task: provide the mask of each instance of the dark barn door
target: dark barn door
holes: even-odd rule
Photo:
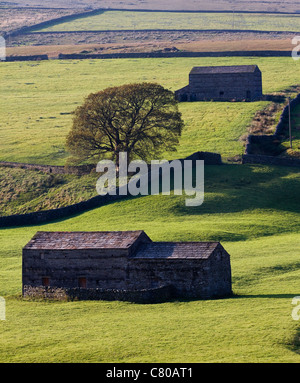
[[[87,281],[85,277],[82,277],[78,278],[78,287],[82,288],[86,288],[87,286]]]

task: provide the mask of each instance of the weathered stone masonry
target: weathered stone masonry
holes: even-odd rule
[[[74,299],[98,299],[140,301],[144,303],[156,301],[164,301],[172,298],[195,299],[207,299],[231,295],[231,275],[230,256],[219,242],[153,242],[142,230],[133,232],[38,232],[28,244],[23,248],[23,263],[22,267],[23,281],[23,295],[62,299],[68,297]]]
[[[262,82],[262,74],[257,65],[243,65],[241,66],[226,66],[204,67],[194,67],[189,74],[189,85],[176,91],[175,94],[177,100],[182,102],[189,101],[189,102],[196,101],[254,101],[259,100],[263,97]]]

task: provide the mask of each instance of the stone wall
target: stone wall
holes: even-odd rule
[[[245,164],[261,164],[270,165],[283,166],[296,167],[300,167],[300,159],[295,159],[280,157],[273,156],[259,155],[243,155],[242,159],[242,163]]]
[[[92,209],[106,205],[108,203],[116,201],[120,199],[124,199],[124,196],[119,196],[108,195],[104,196],[97,196],[85,201],[80,202],[69,206],[56,209],[42,211],[30,213],[19,215],[15,215],[0,217],[0,227],[11,227],[31,225],[36,225],[53,221],[73,216],[87,211]]]
[[[65,301],[66,300],[95,300],[118,301],[124,301],[141,304],[151,304],[167,302],[173,299],[173,288],[170,286],[163,286],[151,289],[135,290],[115,290],[72,288],[57,288],[40,286],[36,287],[25,285],[23,290],[24,298],[37,299],[61,300]]]
[[[59,17],[55,18],[35,24],[35,25],[28,26],[24,26],[15,30],[8,32],[5,33],[5,38],[16,36],[29,33],[37,29],[40,29],[50,27],[58,23],[67,22],[67,21],[71,21],[78,18],[96,15],[103,13],[104,9],[93,9],[95,10],[90,10],[82,12],[81,13],[78,9],[77,11],[74,10],[72,14]]]
[[[157,58],[198,57],[291,57],[291,51],[236,51],[204,52],[186,52],[182,51],[174,52],[167,52],[146,52],[132,53],[130,52],[126,53],[94,54],[59,54],[57,59],[64,60],[73,60],[96,59],[102,60],[103,59],[116,59],[139,58]],[[7,56],[6,60],[7,62],[20,61],[32,61],[49,60],[48,55],[38,55],[18,56]],[[51,35],[51,32],[47,33]]]
[[[235,51],[205,52],[186,52],[182,51],[168,52],[163,52],[141,52],[137,53],[131,52],[126,53],[94,54],[59,54],[58,58],[66,60],[67,59],[109,59],[136,58],[168,58],[187,57],[185,58],[194,57],[259,57],[291,57],[291,51]]]
[[[24,61],[35,61],[48,60],[48,55],[31,55],[29,56],[7,56],[4,62]]]
[[[245,154],[248,155],[265,155],[274,156],[280,154],[280,150],[279,146],[281,142],[280,138],[276,135],[249,135],[247,139]]]
[[[52,174],[72,174],[79,175],[90,174],[91,171],[96,169],[95,165],[68,166],[60,166],[44,165],[24,163],[10,162],[4,161],[0,161],[0,166],[4,167],[15,168],[19,168],[29,170],[39,171]]]
[[[80,175],[89,174],[96,169],[96,165],[92,164],[83,165],[77,166],[66,166],[44,165],[34,164],[3,161],[0,161],[0,166],[4,167],[15,168],[19,168],[29,170],[39,171],[52,174],[71,174]],[[184,159],[181,159],[181,161],[188,160],[204,160],[206,165],[222,165],[222,159],[220,154],[207,152],[197,152]]]
[[[245,155],[257,155],[256,161],[258,161],[260,156],[267,156],[271,157],[280,154],[280,148],[279,146],[283,137],[288,135],[287,128],[288,124],[289,112],[289,105],[286,105],[284,108],[279,121],[275,129],[274,135],[249,135],[246,144]],[[300,93],[291,101],[291,110],[300,104]],[[254,161],[254,157],[249,157],[248,160],[245,156],[245,160]],[[284,163],[280,159],[278,163]],[[264,159],[263,161],[268,161],[268,159]]]
[[[286,105],[281,115],[279,122],[276,127],[275,134],[277,136],[282,135],[284,132],[285,128],[286,128],[289,115],[289,105]],[[300,94],[299,94],[292,100],[291,99],[290,107],[291,105],[291,110],[300,104]]]
[[[222,159],[221,155],[217,153],[205,152],[197,152],[189,156],[184,159],[180,159],[182,160],[180,161],[189,160],[195,161],[200,160],[204,161],[205,165],[222,165]]]
[[[0,227],[22,226],[29,225],[35,225],[65,218],[99,207],[103,206],[108,203],[127,198],[127,196],[111,195],[107,195],[105,196],[96,196],[88,200],[64,207],[56,209],[49,210],[30,213],[19,215],[15,215],[0,217]],[[205,165],[222,165],[222,159],[220,155],[215,153],[197,152],[192,155],[180,161],[189,160],[195,161],[198,160],[204,160]],[[60,172],[64,173],[71,170],[65,170],[65,167],[53,166],[10,163],[4,163],[4,166],[23,167],[27,169],[43,171],[49,172],[52,168],[53,175],[56,172]],[[76,166],[74,169],[75,174],[78,174],[78,169]],[[90,172],[91,168],[87,168],[86,171]],[[82,171],[82,167],[80,171]]]

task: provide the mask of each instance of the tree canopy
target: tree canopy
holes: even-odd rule
[[[159,158],[165,151],[175,151],[184,125],[173,92],[156,83],[138,83],[108,88],[97,93],[93,93],[88,96],[83,104],[74,111],[73,125],[67,137],[66,144],[69,151],[78,162],[92,158],[99,160],[105,158],[113,159],[118,165],[119,153],[127,152],[128,159],[138,158],[146,161]]]

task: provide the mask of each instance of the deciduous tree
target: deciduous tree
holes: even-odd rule
[[[176,151],[176,147],[184,125],[173,92],[156,83],[138,83],[108,88],[97,93],[93,93],[88,96],[82,106],[78,107],[74,112],[73,125],[67,137],[67,149],[78,162],[92,158],[98,160],[106,158],[114,160],[118,167],[119,159],[119,153],[127,151],[128,159],[138,158],[147,161],[154,158],[159,158],[165,151]]]

